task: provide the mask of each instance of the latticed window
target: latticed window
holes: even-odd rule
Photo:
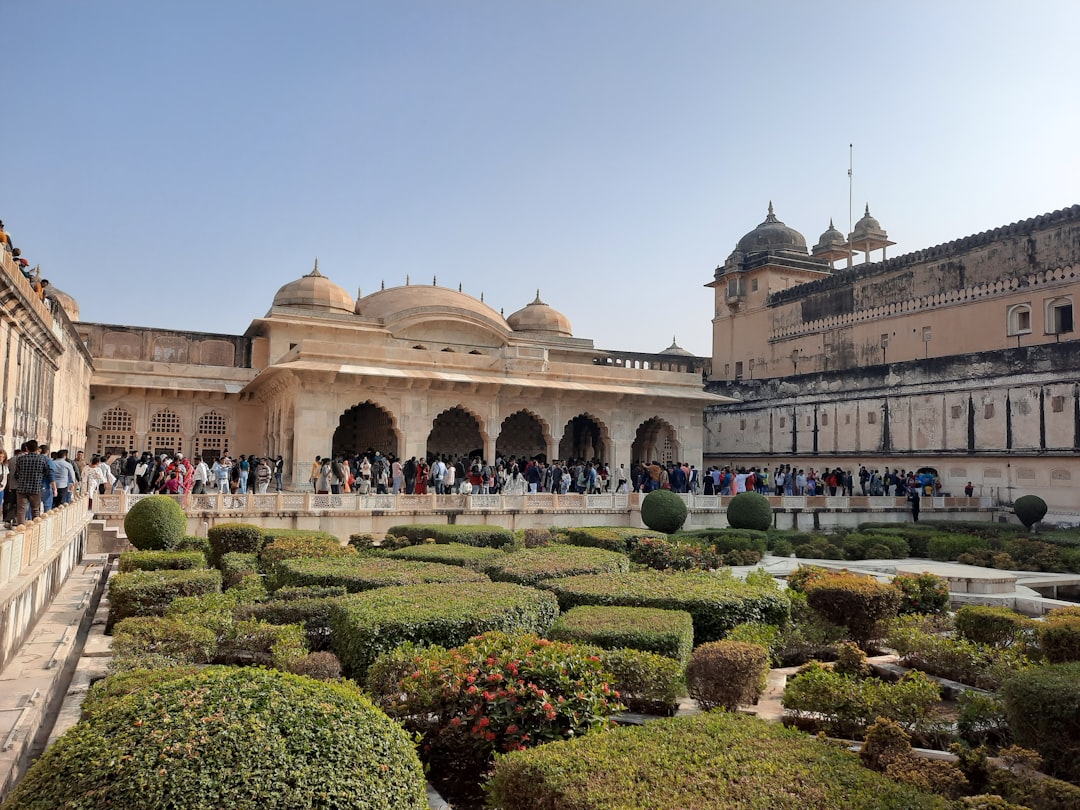
[[[225,416],[215,411],[211,411],[200,416],[198,423],[198,429],[195,438],[194,453],[202,456],[209,464],[212,460],[220,457],[228,452],[227,423]]]
[[[130,412],[122,408],[116,407],[103,412],[101,419],[101,429],[98,435],[96,452],[103,455],[121,450],[134,449],[136,445],[136,439],[133,429],[133,418]]]
[[[155,454],[180,452],[184,450],[181,432],[181,421],[178,415],[167,409],[163,409],[152,416],[150,423],[150,431],[147,437],[147,449]]]

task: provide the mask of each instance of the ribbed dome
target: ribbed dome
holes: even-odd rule
[[[807,254],[807,243],[801,233],[787,226],[776,217],[773,210],[772,202],[770,201],[766,219],[753,230],[739,240],[736,250],[746,254],[770,251],[787,251]]]
[[[406,285],[382,290],[357,299],[355,306],[355,313],[366,318],[377,319],[385,322],[416,310],[464,311],[485,320],[494,321],[505,329],[506,324],[501,315],[487,304],[463,292],[433,285]]]
[[[842,233],[834,227],[833,221],[830,218],[830,223],[828,228],[821,236],[818,242],[813,249],[814,255],[824,252],[846,247],[846,241]]]
[[[673,335],[672,345],[658,353],[668,355],[674,355],[690,357],[694,356],[691,352],[679,346],[676,341]]]
[[[507,322],[515,332],[536,332],[572,336],[572,329],[569,319],[564,315],[548,305],[541,300],[538,289],[535,300],[523,308],[513,313],[507,318]]]
[[[876,219],[870,215],[869,209],[867,203],[864,216],[855,224],[853,232],[853,241],[859,241],[867,239],[883,239],[887,238],[887,234]]]
[[[80,314],[79,306],[73,297],[59,289],[50,285],[48,292],[47,297],[54,299],[66,313],[72,322],[78,322]]]
[[[319,272],[317,259],[314,268],[311,272],[281,287],[273,298],[273,308],[281,307],[308,310],[350,313],[354,312],[354,301],[346,291]]]

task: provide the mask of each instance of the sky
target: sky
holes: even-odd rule
[[[1074,0],[914,0],[902,3],[685,0],[307,0],[189,0],[167,3],[130,0],[0,0],[0,26],[8,46],[0,77],[6,124],[0,132],[0,218],[25,257],[79,304],[84,321],[238,334],[269,310],[276,289],[310,271],[317,256],[320,271],[354,296],[409,282],[460,288],[508,315],[540,296],[600,349],[657,352],[676,342],[699,356],[711,353],[712,271],[765,216],[768,204],[812,246],[833,218],[841,231],[869,205],[899,255],[1080,203],[1079,3]]]

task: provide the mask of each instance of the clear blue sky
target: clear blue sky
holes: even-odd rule
[[[855,143],[855,217],[866,201],[894,241],[898,255],[1080,202],[1080,2],[770,2],[595,0],[387,0],[380,2],[0,0],[0,25],[4,38],[1,217],[26,257],[79,302],[84,320],[239,333],[268,310],[275,291],[313,265],[354,295],[405,282],[461,286],[508,315],[533,299],[536,290],[600,348],[659,352],[673,338],[698,355],[711,351],[712,270],[763,217],[770,198],[780,218],[815,243],[832,216],[843,231],[848,221],[848,143]]]

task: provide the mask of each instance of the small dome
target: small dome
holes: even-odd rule
[[[833,221],[830,218],[830,223],[828,228],[821,236],[818,242],[812,250],[815,255],[833,250],[846,248],[846,241],[842,233],[834,227]]]
[[[48,289],[47,297],[55,300],[66,313],[72,322],[78,322],[80,314],[79,306],[72,296],[51,285]]]
[[[569,319],[564,315],[548,305],[541,300],[538,289],[535,300],[523,308],[511,314],[506,320],[510,327],[516,332],[536,332],[554,334],[570,337],[572,333],[571,325]]]
[[[350,295],[342,288],[321,274],[318,269],[318,263],[316,258],[314,269],[309,273],[281,287],[274,297],[272,306],[305,310],[353,313],[355,305]]]
[[[887,235],[877,220],[870,215],[869,209],[867,203],[864,216],[855,224],[853,232],[853,241],[861,241],[869,239],[887,239]]]
[[[695,356],[689,351],[679,346],[678,345],[673,335],[672,345],[658,353],[668,355],[675,355],[689,357]]]
[[[745,254],[757,253],[771,251],[786,251],[807,254],[806,239],[797,231],[787,226],[776,217],[773,210],[772,202],[770,201],[766,219],[753,230],[739,240],[736,250]]]

